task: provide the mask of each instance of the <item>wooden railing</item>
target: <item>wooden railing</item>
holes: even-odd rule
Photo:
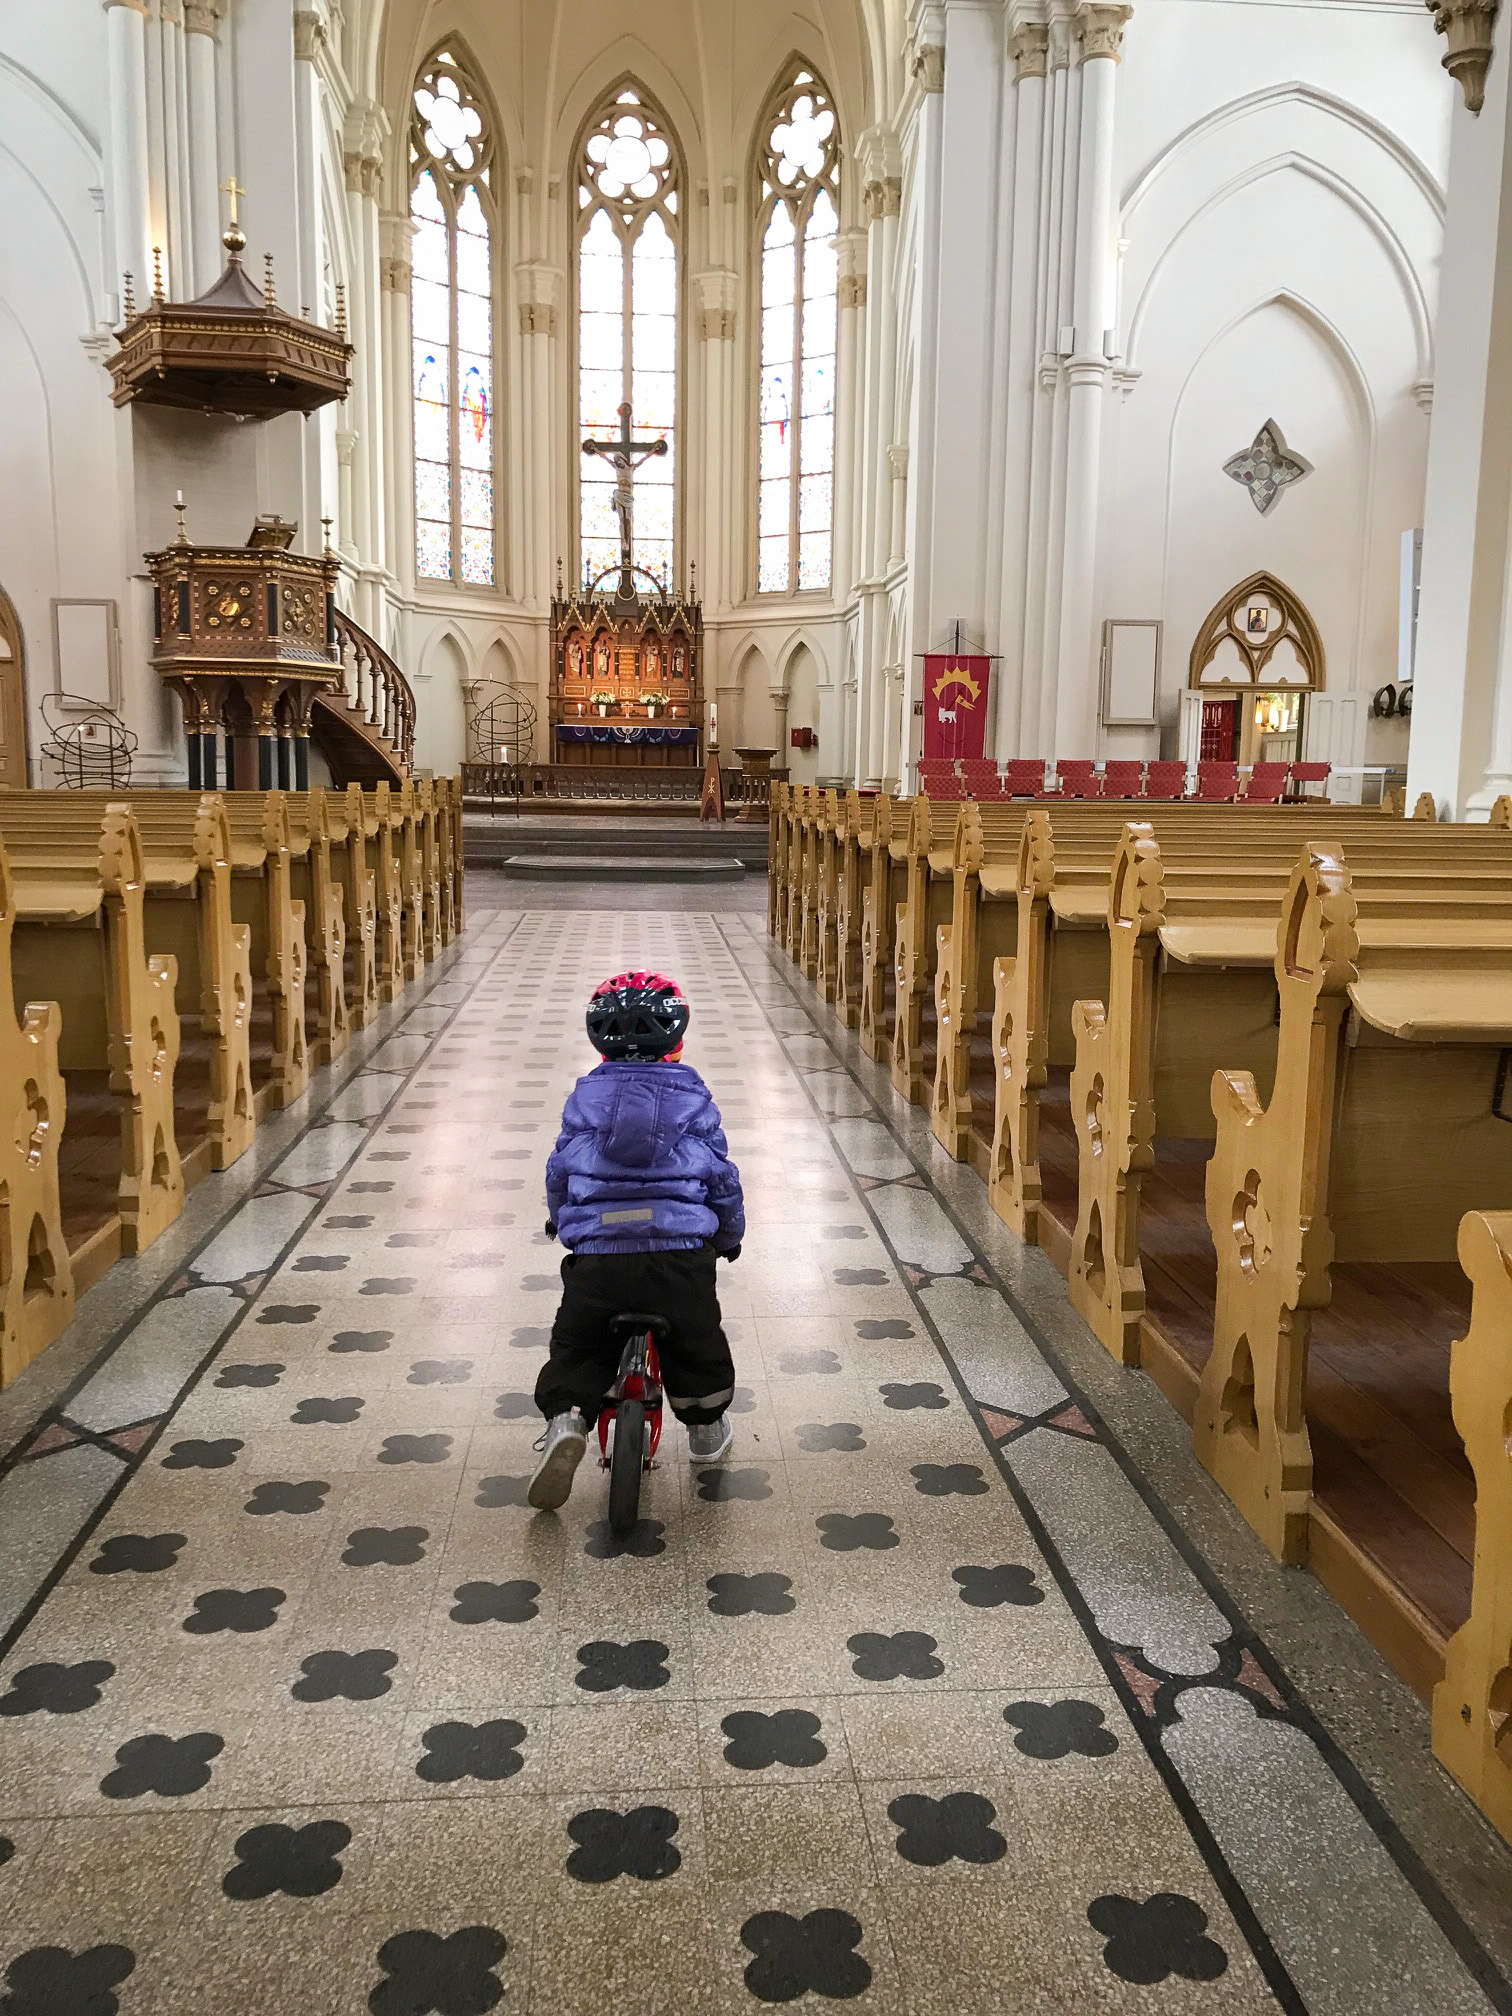
[[[413,692],[403,672],[382,646],[345,613],[337,609],[334,620],[336,639],[340,649],[342,670],[339,690],[363,720],[389,743],[406,773],[412,769],[415,727],[415,702]]]
[[[487,799],[502,803],[600,800],[624,802],[699,802],[704,770],[695,765],[649,766],[500,762],[472,762],[463,765],[463,789],[467,799]],[[758,808],[764,812],[769,802],[770,784],[767,778],[750,778],[737,766],[721,770],[727,806],[747,804],[746,790],[756,792]]]

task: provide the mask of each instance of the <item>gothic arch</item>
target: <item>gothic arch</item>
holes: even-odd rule
[[[0,784],[24,786],[28,781],[28,746],[26,658],[18,611],[0,586]]]
[[[1188,688],[1210,692],[1220,687],[1264,686],[1265,674],[1283,644],[1289,644],[1307,679],[1284,681],[1289,689],[1322,692],[1326,685],[1326,659],[1321,635],[1307,608],[1288,586],[1264,569],[1230,589],[1211,610],[1200,629],[1189,659]],[[1248,673],[1247,679],[1204,679],[1221,649]],[[1264,632],[1251,633],[1247,620],[1249,610],[1264,608],[1268,618]]]

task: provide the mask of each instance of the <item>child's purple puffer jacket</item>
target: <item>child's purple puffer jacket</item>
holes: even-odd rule
[[[680,1062],[604,1062],[578,1081],[564,1108],[562,1130],[546,1169],[547,1206],[564,1246],[586,1255],[694,1249],[710,1243],[721,1252],[739,1243],[745,1227],[739,1172],[729,1158],[718,1109],[698,1072]]]

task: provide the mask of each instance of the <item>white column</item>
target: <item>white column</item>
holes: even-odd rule
[[[107,167],[115,288],[120,286],[122,272],[133,272],[138,302],[146,301],[153,289],[149,219],[149,152],[146,53],[146,0],[103,0],[107,17],[107,65],[109,96],[109,132]]]
[[[1123,30],[1132,12],[1130,5],[1084,0],[1075,17],[1082,49],[1080,142],[1077,175],[1078,212],[1073,291],[1074,350],[1067,367],[1067,432],[1064,548],[1055,693],[1055,732],[1052,752],[1068,756],[1094,753],[1097,724],[1096,571],[1103,411],[1109,387],[1116,264],[1113,185],[1115,88]]]
[[[743,522],[742,515],[732,510],[735,495],[727,474],[733,458],[719,454],[716,444],[726,439],[737,323],[737,274],[721,264],[693,275],[697,334],[701,367],[701,433],[704,449],[700,464],[706,473],[701,496],[702,514],[687,514],[682,570],[686,579],[689,559],[699,559],[700,586],[706,609],[721,609],[743,599],[749,586],[747,558],[735,535],[735,524]],[[692,497],[692,463],[684,462],[685,495]],[[729,750],[733,727],[721,727],[722,748]],[[686,457],[690,444],[685,441],[681,450]]]
[[[165,245],[171,298],[186,299],[194,292],[192,218],[189,189],[188,124],[183,0],[159,0],[158,24],[162,176],[162,214],[166,223]]]
[[[859,423],[864,397],[861,338],[867,296],[866,235],[861,230],[842,231],[839,240],[837,383],[840,392],[834,448],[833,539],[833,591],[837,602],[848,600],[860,570],[854,539],[859,468]]]
[[[1455,95],[1452,123],[1449,194],[1436,338],[1435,389],[1430,437],[1414,702],[1408,772],[1409,794],[1430,791],[1450,817],[1485,817],[1497,795],[1512,788],[1512,245],[1512,133],[1508,52],[1503,48],[1489,67],[1483,110],[1475,117]]]
[[[216,84],[219,18],[218,0],[186,0],[184,32],[188,126],[190,210],[193,246],[193,292],[201,293],[211,288],[223,264],[221,199]]]
[[[296,288],[298,299],[290,306],[319,323],[326,323],[325,222],[321,186],[321,138],[320,81],[317,64],[326,33],[322,17],[305,8],[294,12],[294,141],[298,228]],[[303,464],[302,524],[313,531],[330,507],[324,493],[322,459],[319,452],[306,452]],[[312,451],[317,437],[305,445]]]
[[[1000,610],[995,710],[989,749],[1003,759],[1025,753],[1023,707],[1029,662],[1025,641],[1031,512],[1031,446],[1039,388],[1039,280],[1042,246],[1043,151],[1049,30],[1043,21],[1024,19],[1013,27],[1010,46],[1015,67],[1015,112],[1011,199],[1010,279],[1006,339],[1006,437]]]
[[[552,534],[552,457],[555,441],[550,398],[551,347],[558,330],[565,278],[561,270],[541,263],[524,263],[515,268],[521,348],[521,469],[523,504],[522,542],[523,580],[508,585],[529,609],[547,609],[555,576],[555,556],[550,549]]]
[[[348,307],[350,339],[355,348],[352,389],[347,404],[350,430],[355,436],[351,474],[351,531],[357,550],[359,579],[357,618],[372,634],[382,636],[384,557],[386,548],[384,494],[384,407],[382,369],[382,313],[379,208],[383,149],[389,134],[388,115],[375,100],[356,100],[348,110],[345,137],[344,167],[354,264],[349,280]]]
[[[381,215],[381,289],[384,341],[385,433],[391,447],[386,464],[385,519],[385,560],[389,572],[401,579],[409,579],[414,565],[413,434],[411,415],[411,335],[410,314],[411,246],[415,228],[406,212]]]

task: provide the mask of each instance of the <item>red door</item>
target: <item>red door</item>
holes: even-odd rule
[[[1201,761],[1234,762],[1238,703],[1237,698],[1220,698],[1204,698],[1203,704],[1199,755]]]

